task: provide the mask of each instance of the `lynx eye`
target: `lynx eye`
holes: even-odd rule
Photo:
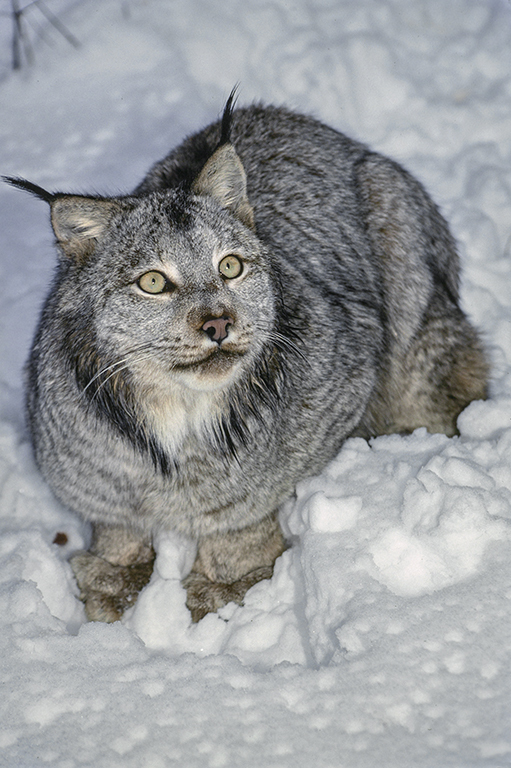
[[[230,254],[222,259],[219,263],[218,268],[221,275],[228,279],[236,278],[243,272],[243,263],[237,256]]]
[[[150,271],[141,276],[138,281],[138,286],[145,292],[151,294],[158,294],[168,290],[168,282],[165,276],[161,273],[157,271]]]

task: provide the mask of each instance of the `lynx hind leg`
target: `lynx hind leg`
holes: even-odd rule
[[[374,154],[367,154],[356,170],[369,240],[380,265],[387,332],[387,351],[382,363],[380,379],[362,422],[354,433],[366,437],[394,432],[410,432],[419,427],[425,427],[430,431],[457,434],[456,421],[459,414],[472,400],[486,397],[488,366],[481,342],[458,305],[459,261],[455,244],[444,219],[421,185],[396,163]]]
[[[424,318],[422,327],[404,352],[395,347],[388,356],[382,369],[379,383],[362,421],[353,434],[367,439],[372,436],[393,433],[409,433],[420,427],[426,427],[431,433],[443,433],[449,436],[457,435],[457,417],[474,400],[486,398],[489,367],[483,346],[477,334],[458,307],[452,303],[446,311],[446,301],[437,298],[432,303]]]
[[[152,573],[155,554],[150,542],[139,534],[124,528],[95,525],[90,550],[77,553],[70,560],[80,591],[80,599],[84,602],[87,618],[92,621],[112,622],[120,619],[125,610],[134,604],[140,591],[148,582]]]
[[[191,613],[193,622],[197,622],[209,612],[214,612],[224,605],[232,601],[241,604],[248,589],[261,580],[272,578],[275,559],[285,550],[285,542],[275,513],[270,517],[266,518],[261,522],[238,531],[231,531],[206,537],[199,541],[197,556],[191,572],[183,582],[187,592],[187,605]]]
[[[400,431],[410,431],[420,426],[426,426],[430,432],[441,432],[451,436],[458,433],[456,423],[459,415],[471,401],[486,398],[489,367],[482,344],[477,334],[459,309],[453,307],[450,314],[428,317],[423,328],[405,356],[402,367],[404,384],[401,396],[398,400],[400,413],[398,419]]]

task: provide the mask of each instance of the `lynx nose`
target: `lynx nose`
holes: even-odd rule
[[[230,316],[224,316],[222,317],[208,319],[202,326],[202,330],[208,335],[210,339],[219,343],[227,337],[229,328],[234,322]]]

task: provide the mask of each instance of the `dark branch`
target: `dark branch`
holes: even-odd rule
[[[48,9],[42,0],[34,0],[34,3],[40,11],[47,19],[60,33],[70,44],[77,48],[80,47],[80,43],[77,39],[58,18],[50,9]]]
[[[43,0],[33,0],[25,5],[21,9],[19,6],[19,0],[11,0],[11,15],[13,24],[12,47],[12,65],[13,69],[20,69],[22,65],[22,59],[23,53],[28,64],[32,64],[34,59],[33,53],[29,38],[25,29],[28,16],[31,15],[26,12],[35,7],[57,31],[72,45],[77,48],[81,45],[78,40],[51,10],[47,6]],[[40,35],[44,41],[45,37],[41,28]]]

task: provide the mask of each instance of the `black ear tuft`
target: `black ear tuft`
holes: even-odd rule
[[[232,120],[238,85],[233,88],[225,106],[221,122],[221,136],[218,145],[192,184],[192,190],[193,194],[208,196],[215,199],[232,213],[249,228],[255,229],[254,215],[247,196],[247,184],[246,175],[241,161],[230,139]]]
[[[2,180],[7,183],[30,193],[50,204],[54,201],[56,196],[33,183],[18,177],[13,177],[1,176]]]
[[[96,242],[101,238],[114,214],[119,210],[119,203],[117,199],[113,199],[58,193],[52,194],[35,184],[21,178],[11,177],[0,177],[7,183],[30,193],[43,200],[49,204],[51,209],[51,223],[59,246],[64,255],[78,262],[83,262],[94,249]]]
[[[232,122],[232,117],[236,101],[239,84],[236,84],[232,90],[225,105],[221,123],[221,136],[216,149],[230,142],[230,138]]]

